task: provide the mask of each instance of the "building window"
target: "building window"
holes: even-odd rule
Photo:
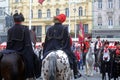
[[[69,17],[69,8],[66,8],[65,11],[66,16]]]
[[[102,17],[100,15],[98,18],[98,26],[102,26]]]
[[[86,10],[85,8],[84,14],[86,17]]]
[[[41,37],[42,35],[42,26],[37,26],[36,29],[36,35]]]
[[[107,35],[107,38],[113,38],[115,36],[111,35]]]
[[[120,7],[120,0],[119,1],[119,9]]]
[[[39,8],[38,13],[38,18],[42,18],[42,12]]]
[[[47,0],[47,2],[50,2],[50,0]]]
[[[80,6],[78,11],[79,11],[78,15],[81,16],[83,15],[83,8],[81,7]]]
[[[33,10],[31,10],[31,18],[33,18]]]
[[[0,16],[3,16],[5,13],[4,14],[5,8],[6,7],[0,7]]]
[[[41,42],[42,40],[42,26],[38,26],[37,25],[36,30],[37,41]]]
[[[108,0],[108,8],[113,8],[113,0]]]
[[[119,17],[119,27],[120,25],[120,15]]]
[[[51,13],[49,8],[47,11],[47,18],[50,18],[51,17]]]
[[[50,25],[46,25],[45,30],[46,34],[47,32],[47,30],[52,26]]]
[[[56,15],[59,15],[60,13],[60,11],[57,7],[56,11]]]
[[[109,26],[113,26],[113,21],[112,17],[109,17],[108,20],[108,24]]]
[[[101,9],[102,9],[102,0],[98,0],[98,8]]]
[[[19,1],[20,0],[15,0],[15,3],[18,3]]]
[[[88,24],[83,24],[85,34],[86,33],[88,33]]]

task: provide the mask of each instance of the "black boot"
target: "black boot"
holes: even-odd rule
[[[74,78],[76,79],[81,77],[82,76],[78,69],[77,65],[77,61],[75,59],[73,65]]]

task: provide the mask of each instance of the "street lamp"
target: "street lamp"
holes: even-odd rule
[[[31,30],[31,17],[32,5],[32,0],[29,0],[29,30]]]
[[[76,39],[76,33],[77,35],[76,28],[76,3],[74,1],[74,10],[73,8],[74,12],[74,22],[75,20],[74,24],[75,34],[75,41]]]

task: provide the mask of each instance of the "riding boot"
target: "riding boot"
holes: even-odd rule
[[[80,75],[77,65],[77,60],[73,60],[73,66],[74,78],[76,79],[81,77],[81,73]]]
[[[39,59],[35,54],[33,54],[34,60],[34,73],[36,78],[40,77],[41,75],[41,69],[42,61],[40,60]]]

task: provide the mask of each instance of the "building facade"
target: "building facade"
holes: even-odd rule
[[[113,40],[120,40],[120,0],[95,0],[95,2],[93,2],[93,27],[92,34],[95,39],[96,36],[100,36],[104,39]]]
[[[66,14],[67,18],[65,22],[63,24],[66,26],[68,26],[68,28],[72,37],[75,38],[77,38],[79,27],[80,20],[83,24],[85,33],[87,35],[91,34],[92,24],[92,2],[89,1],[91,0],[79,0],[76,2],[71,2],[70,5],[70,9],[69,6],[69,0],[45,0],[42,5],[39,2],[38,4],[38,0],[32,0],[32,5],[31,14],[32,22],[31,20],[32,24],[31,25],[36,27],[36,32],[38,41],[42,41],[43,42],[45,38],[46,32],[49,27],[54,24],[53,21],[53,17],[61,13],[62,13]],[[29,15],[30,9],[29,5],[30,1],[29,3],[30,0],[10,0],[10,11],[13,13],[18,12],[22,12],[25,17],[25,21],[24,24],[29,26]]]
[[[5,24],[6,24],[5,19],[5,17],[8,13],[9,15],[9,3],[8,5],[9,1],[8,3],[9,0],[0,0],[0,42],[6,41],[6,37],[7,33],[6,35],[7,30],[5,29],[7,28]]]

